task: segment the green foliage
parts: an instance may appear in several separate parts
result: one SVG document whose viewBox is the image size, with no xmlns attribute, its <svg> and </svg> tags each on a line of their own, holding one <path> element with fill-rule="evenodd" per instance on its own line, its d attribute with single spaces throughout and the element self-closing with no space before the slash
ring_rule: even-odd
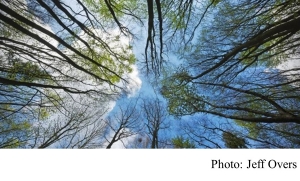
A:
<svg viewBox="0 0 300 181">
<path fill-rule="evenodd" d="M 225 142 L 225 146 L 228 148 L 247 148 L 246 144 L 246 140 L 243 138 L 239 137 L 236 135 L 232 133 L 228 132 L 223 132 L 222 137 L 223 141 Z"/>
<path fill-rule="evenodd" d="M 7 3 L 8 1 L 1 2 L 1 7 L 7 6 L 1 15 L 5 18 L 0 23 L 0 48 L 1 70 L 0 75 L 4 82 L 0 84 L 0 111 L 1 124 L 0 147 L 10 147 L 22 147 L 22 138 L 27 139 L 27 133 L 34 130 L 29 124 L 36 126 L 38 122 L 42 124 L 47 124 L 45 120 L 67 116 L 62 112 L 69 112 L 71 108 L 67 105 L 66 98 L 79 107 L 92 106 L 92 101 L 98 101 L 100 105 L 114 96 L 123 92 L 119 83 L 128 73 L 132 72 L 132 67 L 136 62 L 130 43 L 132 37 L 125 33 L 128 29 L 122 24 L 123 17 L 135 17 L 128 15 L 132 12 L 140 12 L 144 8 L 137 8 L 144 2 L 132 0 L 125 1 L 119 0 L 107 0 L 108 5 L 102 0 L 77 1 L 75 9 L 60 1 L 24 1 Z M 116 30 L 115 18 L 120 18 L 122 32 Z M 48 129 L 55 129 L 56 124 L 52 124 Z M 103 105 L 103 111 L 107 106 Z M 96 113 L 91 110 L 90 114 Z M 37 135 L 43 137 L 48 135 Z"/>
<path fill-rule="evenodd" d="M 174 148 L 182 148 L 180 149 L 187 148 L 196 148 L 195 144 L 191 141 L 189 139 L 185 139 L 181 136 L 178 136 L 172 139 L 172 143 L 174 146 Z"/>
<path fill-rule="evenodd" d="M 139 11 L 143 9 L 141 8 L 146 6 L 141 6 L 141 4 L 142 2 L 134 0 L 125 0 L 127 1 L 121 0 L 108 0 L 109 5 L 111 9 L 112 9 L 114 13 L 116 18 L 119 19 L 125 16 L 129 12 L 133 12 L 138 14 L 141 15 Z M 104 20 L 110 21 L 114 18 L 109 8 L 105 2 L 104 0 L 84 0 L 84 1 L 89 8 L 96 13 L 101 17 L 105 19 Z"/>
<path fill-rule="evenodd" d="M 173 10 L 169 11 L 166 15 L 167 19 L 171 22 L 171 26 L 170 28 L 178 30 L 183 29 L 186 27 L 185 16 L 184 11 L 183 13 L 179 13 L 178 10 Z"/>
<path fill-rule="evenodd" d="M 27 120 L 23 120 L 21 119 L 16 115 L 9 116 L 10 112 L 13 111 L 17 111 L 10 105 L 1 105 L 0 108 L 0 120 L 1 118 L 0 125 L 0 148 L 16 148 L 24 146 L 29 136 L 31 129 L 31 123 Z"/>
<path fill-rule="evenodd" d="M 7 74 L 7 78 L 8 78 L 12 80 L 17 80 L 23 82 L 32 82 L 36 80 L 46 80 L 50 78 L 50 75 L 46 72 L 41 70 L 37 65 L 30 62 L 23 62 L 17 59 L 11 61 L 13 61 L 11 68 L 8 70 Z"/>
<path fill-rule="evenodd" d="M 106 41 L 106 44 L 104 45 L 101 43 L 89 38 L 87 41 L 92 49 L 84 48 L 79 47 L 82 53 L 89 57 L 93 59 L 97 63 L 94 63 L 89 60 L 78 58 L 78 64 L 85 68 L 99 77 L 105 80 L 109 80 L 111 83 L 116 84 L 121 80 L 121 76 L 127 73 L 132 72 L 132 65 L 136 63 L 136 59 L 132 51 L 132 46 L 128 45 L 124 43 L 122 38 L 128 38 L 118 35 L 113 35 L 105 37 Z M 106 46 L 108 44 L 110 46 L 109 50 Z M 100 81 L 97 83 L 101 84 L 104 83 Z M 101 31 L 97 33 L 102 33 Z M 105 66 L 106 68 L 102 67 Z"/>
<path fill-rule="evenodd" d="M 175 74 L 171 77 L 167 78 L 165 78 L 162 82 L 161 94 L 168 100 L 168 109 L 171 114 L 179 116 L 191 114 L 197 112 L 205 106 L 203 102 L 202 103 L 203 97 L 199 96 L 196 87 L 191 84 L 186 84 L 185 82 L 189 80 L 189 76 L 186 72 L 182 71 Z"/>
<path fill-rule="evenodd" d="M 286 47 L 292 45 L 281 41 L 284 36 L 274 36 L 268 35 L 267 38 L 260 36 L 265 33 L 270 29 L 286 21 L 281 22 L 283 19 L 292 14 L 289 9 L 296 7 L 294 1 L 276 1 L 260 2 L 262 3 L 266 3 L 266 9 L 260 13 L 258 13 L 258 9 L 264 9 L 260 3 L 253 3 L 249 1 L 241 1 L 237 2 L 229 1 L 224 1 L 214 0 L 214 5 L 222 2 L 222 6 L 216 7 L 217 12 L 214 18 L 214 22 L 211 27 L 208 27 L 209 34 L 213 35 L 209 41 L 213 42 L 214 40 L 216 45 L 220 42 L 225 40 L 228 46 L 224 46 L 221 42 L 221 46 L 228 47 L 233 46 L 232 49 L 236 48 L 249 40 L 253 43 L 249 43 L 237 53 L 236 59 L 240 60 L 241 64 L 255 66 L 259 65 L 260 66 L 275 67 L 286 60 L 289 56 L 291 52 L 286 52 Z M 298 11 L 297 8 L 293 12 Z M 213 32 L 211 28 L 215 28 Z M 286 14 L 282 13 L 286 11 Z M 208 35 L 203 35 L 207 37 Z"/>
<path fill-rule="evenodd" d="M 49 111 L 45 108 L 40 108 L 39 112 L 39 116 L 41 120 L 44 120 L 50 116 L 50 115 Z"/>
<path fill-rule="evenodd" d="M 217 6 L 221 1 L 222 0 L 210 0 L 214 6 Z"/>
<path fill-rule="evenodd" d="M 300 146 L 300 127 L 298 124 L 288 123 L 271 124 L 255 123 L 240 121 L 235 120 L 236 124 L 240 126 L 246 130 L 242 130 L 242 132 L 246 135 L 247 139 L 253 140 L 256 141 L 261 144 L 264 149 L 264 147 L 287 148 L 299 148 Z"/>
<path fill-rule="evenodd" d="M 260 130 L 259 129 L 259 123 L 251 122 L 247 122 L 243 121 L 235 120 L 235 123 L 240 126 L 247 129 L 248 133 L 249 136 L 253 138 L 258 138 Z"/>
<path fill-rule="evenodd" d="M 247 49 L 239 54 L 239 59 L 242 59 L 241 63 L 245 65 L 251 65 L 252 63 L 252 67 L 259 66 L 263 66 L 271 68 L 273 68 L 284 62 L 288 59 L 288 55 L 284 52 L 279 54 L 275 56 L 272 55 L 276 53 L 276 52 L 283 51 L 281 50 L 285 47 L 280 47 L 280 45 L 277 46 L 277 51 L 272 50 L 272 49 L 267 51 L 265 50 L 269 48 L 267 47 L 271 47 L 277 44 L 277 43 L 280 39 L 278 38 L 271 41 L 269 41 L 263 44 L 258 47 L 254 47 Z M 259 59 L 257 58 L 258 56 L 259 54 Z"/>
<path fill-rule="evenodd" d="M 295 18 L 293 13 L 299 10 L 299 5 L 292 1 L 262 1 L 265 5 L 251 1 L 210 1 L 216 4 L 222 3 L 222 6 L 216 6 L 210 14 L 211 18 L 208 22 L 202 24 L 198 39 L 191 47 L 190 52 L 186 52 L 183 58 L 185 60 L 182 64 L 184 71 L 172 72 L 170 77 L 163 82 L 162 93 L 169 103 L 169 109 L 172 114 L 183 115 L 199 112 L 217 115 L 229 119 L 234 119 L 252 122 L 275 122 L 279 123 L 283 120 L 290 122 L 298 122 L 299 118 L 299 95 L 298 86 L 292 82 L 299 82 L 298 74 L 292 71 L 283 72 L 282 70 L 273 69 L 293 56 L 298 57 L 299 52 L 294 49 L 298 48 L 299 40 L 299 17 Z M 294 74 L 295 78 L 287 74 Z M 253 135 L 258 134 L 252 131 Z M 297 32 L 292 29 L 297 29 Z M 250 125 L 254 127 L 252 123 Z"/>
</svg>

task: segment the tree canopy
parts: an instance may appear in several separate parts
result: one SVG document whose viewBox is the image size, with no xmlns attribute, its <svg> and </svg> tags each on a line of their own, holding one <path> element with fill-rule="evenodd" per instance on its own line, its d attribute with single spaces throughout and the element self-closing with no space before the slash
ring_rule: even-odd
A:
<svg viewBox="0 0 300 181">
<path fill-rule="evenodd" d="M 128 147 L 145 148 L 164 148 L 168 147 L 189 148 L 237 148 L 268 147 L 272 148 L 299 147 L 300 93 L 300 50 L 300 3 L 296 0 L 242 0 L 238 1 L 224 0 L 149 0 L 145 1 L 131 0 L 71 0 L 0 0 L 0 148 L 45 148 L 49 147 L 62 148 L 110 148 L 119 141 Z M 139 76 L 138 72 L 143 74 L 143 83 L 152 85 L 155 96 L 149 96 L 150 90 L 145 91 L 144 96 L 135 100 L 132 87 L 139 89 L 140 83 L 133 80 Z M 184 120 L 184 124 L 177 123 L 180 129 L 174 131 L 170 123 L 173 118 Z M 161 131 L 169 130 L 170 136 Z M 127 100 L 126 104 L 119 100 Z"/>
<path fill-rule="evenodd" d="M 226 118 L 252 122 L 279 123 L 291 122 L 298 123 L 300 119 L 299 108 L 299 66 L 285 69 L 278 69 L 277 66 L 287 61 L 299 61 L 299 32 L 300 28 L 299 3 L 293 0 L 285 1 L 229 1 L 224 0 L 218 3 L 212 12 L 209 16 L 212 20 L 202 26 L 196 42 L 190 45 L 190 49 L 183 57 L 183 63 L 181 68 L 174 72 L 172 76 L 167 76 L 161 91 L 164 96 L 169 100 L 169 108 L 172 113 L 181 115 L 202 112 L 217 115 Z M 187 95 L 185 92 L 175 96 L 173 92 L 167 90 L 190 90 L 194 90 Z M 178 109 L 185 109 L 184 113 L 176 111 Z M 176 103 L 179 99 L 183 99 L 180 105 Z"/>
</svg>

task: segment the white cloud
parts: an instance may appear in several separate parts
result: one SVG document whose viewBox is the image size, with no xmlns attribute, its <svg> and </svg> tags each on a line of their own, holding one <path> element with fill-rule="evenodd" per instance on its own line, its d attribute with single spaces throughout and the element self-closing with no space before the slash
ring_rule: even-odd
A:
<svg viewBox="0 0 300 181">
<path fill-rule="evenodd" d="M 300 59 L 298 58 L 292 58 L 288 60 L 285 62 L 284 62 L 277 66 L 278 69 L 283 70 L 288 70 L 296 68 L 300 68 Z"/>
<path fill-rule="evenodd" d="M 125 146 L 132 142 L 136 139 L 137 135 L 134 135 L 126 138 L 121 141 L 119 141 L 114 144 L 113 143 L 112 149 L 123 149 L 127 147 Z"/>
<path fill-rule="evenodd" d="M 125 89 L 128 93 L 128 97 L 131 97 L 135 95 L 141 88 L 142 84 L 142 80 L 140 79 L 138 70 L 136 65 L 132 65 L 131 68 L 132 68 L 132 72 L 130 73 L 128 73 L 127 78 L 124 79 L 127 79 L 128 83 L 125 84 Z"/>
</svg>

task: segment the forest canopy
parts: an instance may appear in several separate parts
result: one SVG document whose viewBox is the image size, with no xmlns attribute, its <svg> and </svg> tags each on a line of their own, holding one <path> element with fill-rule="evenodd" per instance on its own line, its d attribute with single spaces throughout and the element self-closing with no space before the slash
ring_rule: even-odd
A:
<svg viewBox="0 0 300 181">
<path fill-rule="evenodd" d="M 300 3 L 296 0 L 243 0 L 239 1 L 221 0 L 149 0 L 145 1 L 133 0 L 124 1 L 120 0 L 0 0 L 0 148 L 110 148 L 120 142 L 126 148 L 243 148 L 264 147 L 271 148 L 300 147 L 299 129 L 300 117 Z M 150 91 L 142 87 L 149 84 L 155 95 L 150 97 Z M 140 75 L 144 76 L 141 82 Z M 173 127 L 179 127 L 178 131 Z"/>
</svg>

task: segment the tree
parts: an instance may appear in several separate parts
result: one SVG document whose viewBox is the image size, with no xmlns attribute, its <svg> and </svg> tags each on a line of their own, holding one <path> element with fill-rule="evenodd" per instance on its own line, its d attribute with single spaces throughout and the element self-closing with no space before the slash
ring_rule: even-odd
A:
<svg viewBox="0 0 300 181">
<path fill-rule="evenodd" d="M 160 92 L 168 99 L 169 109 L 172 114 L 179 115 L 188 115 L 201 112 L 216 115 L 221 117 L 250 122 L 281 123 L 300 123 L 299 100 L 299 67 L 282 70 L 275 67 L 287 60 L 298 61 L 299 53 L 299 32 L 300 28 L 299 3 L 293 0 L 281 1 L 242 1 L 234 2 L 225 0 L 218 3 L 210 15 L 215 20 L 203 25 L 197 42 L 191 45 L 190 53 L 186 53 L 184 64 L 170 76 L 165 78 Z M 184 93 L 173 94 L 177 91 Z"/>
<path fill-rule="evenodd" d="M 19 85 L 34 86 L 57 89 L 62 89 L 68 92 L 75 93 L 87 93 L 60 83 L 61 79 L 57 78 L 61 76 L 68 80 L 88 85 L 88 83 L 69 73 L 70 69 L 75 70 L 91 78 L 88 79 L 102 82 L 112 86 L 117 82 L 122 79 L 122 72 L 130 71 L 130 65 L 134 63 L 134 59 L 126 47 L 113 47 L 111 43 L 121 41 L 113 37 L 109 37 L 105 29 L 98 31 L 88 24 L 94 24 L 98 23 L 97 27 L 101 27 L 100 22 L 95 19 L 87 19 L 88 23 L 84 24 L 73 14 L 66 4 L 55 0 L 46 2 L 37 0 L 38 1 L 29 1 L 28 5 L 21 1 L 9 4 L 4 1 L 1 5 L 2 28 L 3 36 L 1 41 L 3 50 L 16 56 L 29 55 L 24 59 L 42 67 L 44 71 L 52 73 L 51 79 L 54 85 L 42 84 L 30 84 L 23 81 L 14 82 Z M 57 27 L 57 32 L 52 32 L 41 25 L 46 23 L 54 23 Z M 58 65 L 66 65 L 69 69 L 62 71 Z M 6 79 L 2 82 L 13 83 L 12 80 Z M 73 21 L 70 22 L 63 20 L 63 18 L 69 18 Z M 78 8 L 85 9 L 85 6 L 81 3 Z M 17 33 L 20 37 L 18 41 L 14 39 Z M 92 14 L 85 14 L 85 17 L 92 16 Z M 32 43 L 27 44 L 24 42 L 30 40 Z M 100 52 L 96 47 L 102 49 Z M 72 24 L 72 29 L 68 28 Z M 53 72 L 58 75 L 53 76 Z M 107 37 L 106 41 L 102 40 Z M 124 62 L 128 62 L 127 66 Z M 90 83 L 90 86 L 94 85 Z M 54 8 L 49 7 L 54 6 Z M 25 24 L 28 26 L 23 26 Z"/>
<path fill-rule="evenodd" d="M 253 147 L 264 148 L 299 148 L 299 125 L 294 123 L 288 123 L 290 124 L 284 123 L 271 124 L 261 123 L 257 123 L 236 121 L 237 124 L 243 128 L 245 128 L 244 129 L 240 131 L 244 133 L 242 134 L 238 134 L 240 135 L 247 139 L 250 144 L 251 141 L 251 146 Z"/>
<path fill-rule="evenodd" d="M 47 110 L 51 110 L 48 102 L 52 102 L 54 106 L 58 104 L 59 99 L 54 94 L 49 92 L 45 92 L 42 94 L 37 90 L 21 86 L 9 85 L 8 86 L 2 85 L 0 89 L 0 120 L 1 143 L 1 147 L 25 147 L 30 139 L 31 129 L 32 131 L 32 126 L 37 118 L 38 117 L 42 119 L 46 118 L 49 114 Z M 38 75 L 47 76 L 36 66 L 34 66 L 29 62 L 24 63 L 20 62 L 16 63 L 15 61 L 12 66 L 13 71 L 11 72 L 1 73 L 6 77 L 7 77 L 19 80 L 26 80 L 32 82 L 40 79 L 33 76 L 34 74 Z M 28 75 L 23 73 L 29 70 L 30 68 L 32 73 Z"/>
<path fill-rule="evenodd" d="M 214 121 L 209 118 L 205 116 L 198 115 L 191 118 L 185 119 L 180 120 L 179 131 L 177 134 L 179 134 L 185 139 L 190 141 L 194 144 L 196 148 L 224 148 L 222 137 L 222 133 L 223 129 L 230 129 L 226 126 L 227 124 L 219 122 Z"/>
<path fill-rule="evenodd" d="M 175 43 L 183 45 L 189 42 L 193 37 L 197 28 L 198 28 L 208 8 L 214 4 L 214 1 L 210 2 L 202 16 L 199 6 L 204 5 L 196 1 L 189 0 L 171 1 L 161 0 L 133 1 L 135 0 L 126 1 L 104 0 L 106 1 L 90 0 L 84 0 L 91 11 L 100 15 L 100 19 L 102 19 L 109 25 L 115 26 L 119 28 L 123 34 L 130 34 L 133 36 L 137 37 L 134 30 L 130 29 L 131 25 L 128 22 L 138 23 L 138 25 L 145 29 L 146 35 L 146 39 L 144 51 L 145 58 L 144 58 L 143 63 L 147 73 L 154 73 L 155 75 L 159 75 L 163 69 L 163 65 L 166 63 L 168 58 L 167 53 L 171 50 Z M 198 16 L 202 17 L 199 21 L 197 18 Z M 180 33 L 180 37 L 176 35 Z"/>
<path fill-rule="evenodd" d="M 75 129 L 71 126 L 82 127 L 88 127 L 88 120 L 92 122 L 97 120 L 80 115 L 70 114 L 70 102 L 76 105 L 84 99 L 92 102 L 97 101 L 105 104 L 108 100 L 112 100 L 124 92 L 128 92 L 124 86 L 129 83 L 127 75 L 132 71 L 132 67 L 135 62 L 135 58 L 131 51 L 129 36 L 122 35 L 116 30 L 108 32 L 113 27 L 103 26 L 97 15 L 88 9 L 85 1 L 76 1 L 76 6 L 71 6 L 69 1 L 48 0 L 44 1 L 40 0 L 23 0 L 9 1 L 5 0 L 0 2 L 0 55 L 1 59 L 0 76 L 0 119 L 2 124 L 1 131 L 7 139 L 14 134 L 13 143 L 22 134 L 22 139 L 27 140 L 27 129 L 39 129 L 37 137 L 48 137 L 62 128 L 70 129 L 69 131 L 63 130 L 64 133 L 73 134 L 68 132 Z M 48 128 L 44 129 L 46 125 L 36 128 L 42 117 L 50 119 L 54 121 L 48 124 Z M 66 113 L 59 119 L 53 119 L 57 112 Z M 86 110 L 84 104 L 81 110 Z M 45 135 L 40 135 L 43 129 Z M 8 145 L 7 140 L 2 140 Z M 48 130 L 54 130 L 50 134 Z M 17 135 L 16 129 L 20 130 Z M 49 141 L 52 145 L 53 140 Z"/>
<path fill-rule="evenodd" d="M 169 128 L 170 126 L 167 119 L 168 119 L 168 114 L 162 101 L 157 98 L 149 98 L 147 99 L 143 99 L 141 106 L 141 110 L 143 111 L 144 118 L 148 136 L 150 137 L 151 143 L 151 148 L 159 148 L 159 141 L 160 141 L 159 137 L 159 133 L 161 130 Z"/>
<path fill-rule="evenodd" d="M 299 148 L 299 125 L 295 123 L 259 123 L 240 121 L 233 121 L 229 119 L 219 119 L 215 116 L 198 114 L 198 115 L 181 120 L 179 127 L 181 129 L 176 133 L 181 135 L 184 139 L 188 139 L 195 143 L 197 148 Z"/>
<path fill-rule="evenodd" d="M 103 143 L 102 142 L 106 127 L 105 121 L 103 119 L 103 115 L 108 111 L 103 109 L 103 107 L 97 107 L 95 103 L 89 102 L 88 106 L 81 102 L 76 104 L 73 103 L 63 106 L 70 109 L 54 112 L 52 112 L 52 116 L 40 116 L 37 120 L 31 121 L 28 120 L 24 121 L 20 119 L 12 117 L 8 119 L 1 120 L 0 135 L 0 144 L 1 148 L 101 148 Z"/>
<path fill-rule="evenodd" d="M 33 94 L 44 95 L 48 91 L 54 92 L 58 97 L 63 97 L 62 94 L 67 94 L 72 96 L 76 94 L 83 94 L 97 98 L 100 96 L 110 96 L 117 95 L 122 91 L 126 91 L 116 84 L 122 81 L 126 82 L 124 75 L 132 71 L 131 67 L 135 61 L 128 39 L 128 44 L 120 44 L 120 40 L 124 41 L 117 32 L 110 34 L 107 31 L 97 19 L 96 16 L 87 10 L 84 4 L 78 1 L 78 14 L 64 2 L 55 0 L 51 1 L 32 0 L 27 2 L 19 0 L 14 2 L 8 1 L 1 1 L 0 5 L 1 13 L 1 17 L 0 44 L 2 64 L 0 81 L 2 86 L 14 86 L 18 88 L 26 88 Z M 85 17 L 85 20 L 80 19 L 79 16 Z M 55 26 L 55 31 L 50 30 Z M 18 76 L 25 77 L 19 79 Z"/>
<path fill-rule="evenodd" d="M 139 112 L 138 111 L 138 105 L 137 105 L 139 98 L 136 98 L 128 103 L 119 106 L 117 112 L 113 112 L 111 116 L 107 118 L 106 124 L 108 129 L 106 130 L 108 135 L 109 136 L 105 136 L 106 141 L 108 141 L 108 145 L 106 146 L 107 150 L 111 148 L 113 144 L 119 141 L 123 142 L 124 139 L 137 135 L 142 129 L 142 125 L 141 116 Z"/>
<path fill-rule="evenodd" d="M 27 142 L 29 138 L 30 131 L 31 125 L 29 121 L 28 120 L 22 121 L 15 121 L 16 118 L 14 117 L 9 117 L 11 118 L 2 119 L 0 123 L 0 148 L 14 148 L 23 147 Z M 1 110 L 1 114 L 5 114 L 2 112 Z"/>
<path fill-rule="evenodd" d="M 97 102 L 92 102 L 91 100 L 79 99 L 78 102 L 74 102 L 70 101 L 65 103 L 63 107 L 68 108 L 54 112 L 50 113 L 52 115 L 45 118 L 40 118 L 34 122 L 30 130 L 29 140 L 26 145 L 26 148 L 103 148 L 103 137 L 105 133 L 106 126 L 104 119 L 104 115 L 108 113 L 109 107 L 105 107 Z"/>
</svg>

